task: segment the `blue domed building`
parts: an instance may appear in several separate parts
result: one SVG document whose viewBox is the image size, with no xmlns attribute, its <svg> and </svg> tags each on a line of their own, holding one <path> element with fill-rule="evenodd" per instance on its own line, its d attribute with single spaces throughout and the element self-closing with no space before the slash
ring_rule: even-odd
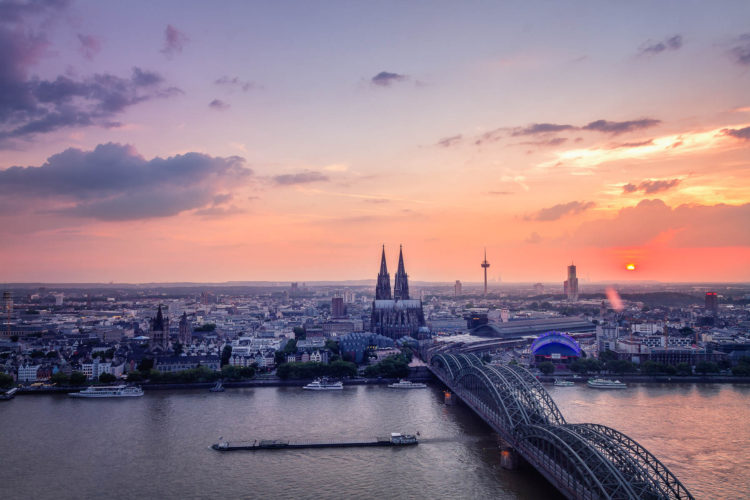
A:
<svg viewBox="0 0 750 500">
<path fill-rule="evenodd" d="M 550 331 L 537 338 L 531 345 L 530 349 L 536 363 L 549 361 L 555 364 L 568 364 L 580 358 L 582 352 L 580 346 L 577 341 L 570 336 L 564 333 L 555 331 Z"/>
</svg>

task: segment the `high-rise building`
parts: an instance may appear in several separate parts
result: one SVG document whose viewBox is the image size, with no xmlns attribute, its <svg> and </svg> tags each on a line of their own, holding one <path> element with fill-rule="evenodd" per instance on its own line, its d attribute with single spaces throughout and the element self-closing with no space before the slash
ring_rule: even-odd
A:
<svg viewBox="0 0 750 500">
<path fill-rule="evenodd" d="M 331 300 L 331 316 L 334 318 L 342 318 L 346 316 L 345 310 L 344 299 L 343 297 L 333 297 Z"/>
<path fill-rule="evenodd" d="M 486 249 L 485 247 L 484 255 L 484 259 L 481 264 L 481 266 L 484 270 L 484 295 L 488 294 L 487 293 L 487 270 L 490 266 L 490 264 L 487 260 L 486 255 Z"/>
<path fill-rule="evenodd" d="M 10 291 L 4 291 L 2 301 L 2 312 L 3 316 L 10 318 L 13 313 L 13 300 L 12 295 Z"/>
<path fill-rule="evenodd" d="M 371 331 L 395 339 L 405 336 L 410 336 L 417 338 L 420 327 L 425 325 L 424 316 L 421 299 L 409 299 L 408 279 L 403 261 L 403 254 L 400 250 L 398 270 L 396 276 L 396 289 L 391 300 L 390 279 L 387 270 L 384 248 L 383 248 L 380 270 L 377 282 L 375 299 L 372 304 L 371 325 Z"/>
<path fill-rule="evenodd" d="M 460 296 L 462 293 L 462 284 L 460 280 L 456 280 L 455 284 L 454 285 L 454 296 Z"/>
<path fill-rule="evenodd" d="M 534 292 L 536 295 L 540 295 L 544 294 L 544 285 L 541 283 L 536 283 L 534 286 Z"/>
<path fill-rule="evenodd" d="M 716 292 L 706 292 L 705 297 L 705 309 L 709 312 L 715 315 L 718 314 L 719 308 L 718 300 L 718 296 Z"/>
<path fill-rule="evenodd" d="M 568 300 L 573 302 L 578 300 L 579 291 L 578 284 L 578 279 L 576 276 L 576 267 L 573 263 L 567 268 L 568 272 L 568 279 L 564 283 L 564 292 Z"/>
</svg>

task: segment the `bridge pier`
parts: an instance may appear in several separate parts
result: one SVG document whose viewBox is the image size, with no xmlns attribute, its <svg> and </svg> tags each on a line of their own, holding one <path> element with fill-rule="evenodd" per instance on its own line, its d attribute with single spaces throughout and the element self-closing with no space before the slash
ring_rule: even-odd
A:
<svg viewBox="0 0 750 500">
<path fill-rule="evenodd" d="M 451 406 L 458 404 L 459 401 L 457 396 L 449 390 L 445 390 L 444 393 L 444 404 Z"/>
<path fill-rule="evenodd" d="M 500 448 L 501 458 L 500 464 L 503 469 L 510 470 L 516 470 L 519 465 L 519 456 L 517 452 L 513 449 L 507 446 Z"/>
<path fill-rule="evenodd" d="M 507 470 L 515 470 L 520 466 L 521 457 L 505 440 L 498 436 L 498 447 L 500 451 L 501 459 L 500 466 Z"/>
</svg>

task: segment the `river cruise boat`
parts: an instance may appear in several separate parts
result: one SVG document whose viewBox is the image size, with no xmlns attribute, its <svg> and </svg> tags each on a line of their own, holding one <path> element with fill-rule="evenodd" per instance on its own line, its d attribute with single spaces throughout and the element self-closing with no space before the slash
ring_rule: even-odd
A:
<svg viewBox="0 0 750 500">
<path fill-rule="evenodd" d="M 563 387 L 570 387 L 575 385 L 576 384 L 572 381 L 565 380 L 559 379 L 555 379 L 553 384 L 554 386 Z"/>
<path fill-rule="evenodd" d="M 67 394 L 71 397 L 82 398 L 108 398 L 131 397 L 136 397 L 143 396 L 144 392 L 140 387 L 132 386 L 123 385 L 111 386 L 91 386 L 79 392 Z"/>
<path fill-rule="evenodd" d="M 18 388 L 13 388 L 1 394 L 0 395 L 0 400 L 9 400 L 13 398 L 18 390 Z"/>
<path fill-rule="evenodd" d="M 397 383 L 388 384 L 388 388 L 401 389 L 414 389 L 425 388 L 428 386 L 423 383 L 412 382 L 404 379 L 402 379 Z"/>
<path fill-rule="evenodd" d="M 623 389 L 628 388 L 626 384 L 617 380 L 613 381 L 607 379 L 596 378 L 587 380 L 587 385 L 590 387 L 600 389 Z"/>
<path fill-rule="evenodd" d="M 308 384 L 303 387 L 303 389 L 308 390 L 314 390 L 318 391 L 329 390 L 343 390 L 343 383 L 340 381 L 331 381 L 326 378 L 319 378 Z"/>
</svg>

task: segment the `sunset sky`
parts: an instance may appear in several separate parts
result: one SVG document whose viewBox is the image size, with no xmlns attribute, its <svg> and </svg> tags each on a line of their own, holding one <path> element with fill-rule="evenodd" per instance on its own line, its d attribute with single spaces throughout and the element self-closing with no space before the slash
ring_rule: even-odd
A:
<svg viewBox="0 0 750 500">
<path fill-rule="evenodd" d="M 401 243 L 411 280 L 479 282 L 485 246 L 492 281 L 563 281 L 568 263 L 576 262 L 580 277 L 594 281 L 750 281 L 750 1 L 601 2 L 278 1 L 0 1 L 0 282 L 112 282 L 268 280 L 335 280 L 375 278 L 383 243 L 393 272 Z"/>
</svg>

